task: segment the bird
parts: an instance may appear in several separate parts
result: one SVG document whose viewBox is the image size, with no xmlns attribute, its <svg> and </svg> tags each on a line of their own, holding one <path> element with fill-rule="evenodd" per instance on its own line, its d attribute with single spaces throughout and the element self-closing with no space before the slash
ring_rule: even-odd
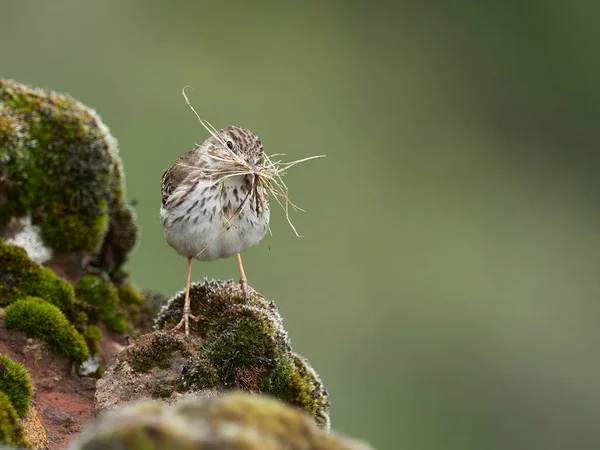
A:
<svg viewBox="0 0 600 450">
<path fill-rule="evenodd" d="M 219 130 L 207 128 L 211 135 L 201 144 L 196 146 L 182 155 L 163 173 L 161 186 L 162 194 L 160 217 L 167 243 L 179 254 L 187 258 L 187 275 L 182 319 L 171 331 L 176 331 L 184 328 L 186 337 L 189 337 L 189 320 L 198 320 L 190 311 L 190 288 L 192 260 L 211 261 L 236 256 L 240 275 L 240 284 L 243 295 L 247 294 L 248 285 L 240 254 L 259 243 L 268 231 L 270 213 L 267 189 L 262 181 L 261 174 L 264 168 L 266 174 L 263 143 L 254 132 L 239 126 L 231 125 Z"/>
</svg>

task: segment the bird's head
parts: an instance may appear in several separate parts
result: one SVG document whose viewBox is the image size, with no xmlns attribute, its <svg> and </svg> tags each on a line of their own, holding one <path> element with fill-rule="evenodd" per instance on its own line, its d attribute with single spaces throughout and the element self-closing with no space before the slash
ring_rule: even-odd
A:
<svg viewBox="0 0 600 450">
<path fill-rule="evenodd" d="M 211 135 L 201 146 L 201 151 L 208 151 L 216 156 L 213 162 L 221 162 L 223 166 L 227 165 L 228 161 L 236 161 L 246 165 L 255 172 L 259 171 L 263 161 L 264 150 L 262 142 L 256 134 L 249 130 L 238 126 L 230 125 Z"/>
</svg>

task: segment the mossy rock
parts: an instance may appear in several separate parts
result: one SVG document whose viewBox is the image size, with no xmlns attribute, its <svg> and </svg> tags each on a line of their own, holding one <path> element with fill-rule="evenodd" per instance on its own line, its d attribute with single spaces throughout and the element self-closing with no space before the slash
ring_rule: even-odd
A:
<svg viewBox="0 0 600 450">
<path fill-rule="evenodd" d="M 51 270 L 40 265 L 30 259 L 24 249 L 18 246 L 7 243 L 0 238 L 0 305 L 7 305 L 28 296 L 40 297 L 58 307 L 73 323 L 78 325 L 86 322 L 87 318 L 75 296 L 73 289 L 69 284 L 54 274 Z"/>
<path fill-rule="evenodd" d="M 127 259 L 128 254 L 132 251 L 137 242 L 138 236 L 138 232 L 135 214 L 131 206 L 115 199 L 110 208 L 110 214 L 107 233 L 106 234 L 101 248 L 92 264 L 102 269 L 111 275 L 112 280 L 120 284 L 122 280 L 120 276 L 122 272 L 120 270 Z"/>
<path fill-rule="evenodd" d="M 171 357 L 174 352 L 179 352 L 186 356 L 190 355 L 187 344 L 184 339 L 164 332 L 159 332 L 148 335 L 149 339 L 140 340 L 136 346 L 132 348 L 129 358 L 129 362 L 135 372 L 148 372 L 155 367 L 166 369 L 170 366 L 170 361 Z"/>
<path fill-rule="evenodd" d="M 241 393 L 232 393 L 191 401 L 184 401 L 169 407 L 153 401 L 128 405 L 118 410 L 101 415 L 96 421 L 86 428 L 70 450 L 107 450 L 117 448 L 125 450 L 145 448 L 159 450 L 176 448 L 185 449 L 294 450 L 370 450 L 366 444 L 327 432 L 317 427 L 311 417 L 301 410 L 272 398 Z"/>
<path fill-rule="evenodd" d="M 0 443 L 12 447 L 17 447 L 18 446 L 30 448 L 25 439 L 19 416 L 16 411 L 8 396 L 0 390 Z"/>
<path fill-rule="evenodd" d="M 9 400 L 17 414 L 21 418 L 25 417 L 29 408 L 30 403 L 33 392 L 30 376 L 25 367 L 18 363 L 14 362 L 5 355 L 0 354 L 0 392 L 3 392 Z"/>
<path fill-rule="evenodd" d="M 120 307 L 120 302 L 118 289 L 109 281 L 96 276 L 89 275 L 80 278 L 74 287 L 77 298 L 86 303 L 87 307 L 87 314 L 91 323 L 104 323 L 107 328 L 118 333 L 125 333 L 131 330 L 126 320 L 124 311 Z"/>
<path fill-rule="evenodd" d="M 235 389 L 272 395 L 309 412 L 320 426 L 329 428 L 329 405 L 328 394 L 318 376 L 306 361 L 293 352 L 276 305 L 258 294 L 251 292 L 245 297 L 236 282 L 208 282 L 193 284 L 190 290 L 191 313 L 203 317 L 200 321 L 191 323 L 191 330 L 202 337 L 202 344 L 197 356 L 191 358 L 183 368 L 180 391 L 213 390 L 221 391 Z M 168 330 L 179 322 L 183 306 L 184 294 L 180 293 L 164 308 L 157 320 L 157 328 Z"/>
<path fill-rule="evenodd" d="M 110 274 L 119 269 L 135 244 L 137 233 L 132 210 L 124 199 L 123 176 L 116 141 L 94 111 L 68 96 L 48 90 L 31 88 L 13 81 L 0 79 L 0 227 L 8 225 L 12 219 L 30 216 L 33 224 L 39 226 L 41 237 L 45 244 L 56 252 L 85 252 L 97 256 L 97 263 Z M 107 252 L 100 256 L 101 248 Z"/>
<path fill-rule="evenodd" d="M 71 325 L 63 313 L 55 306 L 39 298 L 29 297 L 11 304 L 5 310 L 4 325 L 7 330 L 23 331 L 30 337 L 37 338 L 47 343 L 53 351 L 68 357 L 78 362 L 84 362 L 90 355 L 84 337 Z"/>
</svg>

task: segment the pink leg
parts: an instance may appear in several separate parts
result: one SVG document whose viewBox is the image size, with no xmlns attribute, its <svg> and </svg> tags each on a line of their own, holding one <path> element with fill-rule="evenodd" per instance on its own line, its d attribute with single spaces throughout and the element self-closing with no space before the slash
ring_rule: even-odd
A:
<svg viewBox="0 0 600 450">
<path fill-rule="evenodd" d="M 247 294 L 247 287 L 248 289 L 247 280 L 241 259 L 241 255 L 239 253 L 236 255 L 240 274 L 240 286 L 242 291 L 245 297 Z"/>
<path fill-rule="evenodd" d="M 192 258 L 188 256 L 188 261 L 187 274 L 185 296 L 183 312 L 183 316 L 180 322 L 170 331 L 178 331 L 183 325 L 185 330 L 185 336 L 189 338 L 189 319 L 198 320 L 198 317 L 192 316 L 190 308 L 190 300 L 189 296 L 190 292 L 191 272 Z"/>
</svg>

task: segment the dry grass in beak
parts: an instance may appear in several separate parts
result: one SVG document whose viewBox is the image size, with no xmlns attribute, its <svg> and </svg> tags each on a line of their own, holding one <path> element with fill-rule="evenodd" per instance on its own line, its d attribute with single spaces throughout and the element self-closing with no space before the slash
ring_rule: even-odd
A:
<svg viewBox="0 0 600 450">
<path fill-rule="evenodd" d="M 208 156 L 216 161 L 221 162 L 223 167 L 215 169 L 205 168 L 196 169 L 214 178 L 214 183 L 218 184 L 229 178 L 247 175 L 254 175 L 253 187 L 232 216 L 228 221 L 231 225 L 239 215 L 246 202 L 252 200 L 250 194 L 254 195 L 257 212 L 264 203 L 264 195 L 269 194 L 274 198 L 284 211 L 289 224 L 296 236 L 300 237 L 290 217 L 290 208 L 295 211 L 305 211 L 290 201 L 288 188 L 282 178 L 288 169 L 298 164 L 311 160 L 325 157 L 325 155 L 319 155 L 305 158 L 290 162 L 275 161 L 265 154 L 264 159 L 264 164 L 257 166 L 249 163 L 231 150 L 215 128 L 211 124 L 200 117 L 190 102 L 185 92 L 187 85 L 182 91 L 185 101 L 194 113 L 201 124 L 223 147 L 219 152 L 209 151 Z M 276 154 L 271 156 L 280 156 Z M 223 232 L 227 231 L 228 227 Z"/>
</svg>

